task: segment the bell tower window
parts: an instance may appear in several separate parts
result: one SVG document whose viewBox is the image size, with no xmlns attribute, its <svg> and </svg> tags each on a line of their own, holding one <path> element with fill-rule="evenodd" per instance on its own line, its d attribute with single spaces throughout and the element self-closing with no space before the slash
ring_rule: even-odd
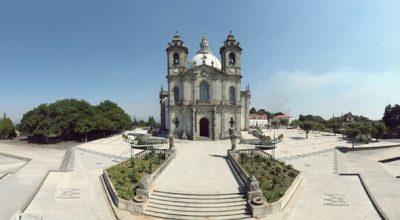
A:
<svg viewBox="0 0 400 220">
<path fill-rule="evenodd" d="M 234 66 L 236 62 L 235 58 L 235 54 L 234 53 L 230 53 L 229 56 L 229 64 L 230 66 Z"/>
<path fill-rule="evenodd" d="M 178 66 L 180 61 L 179 60 L 179 54 L 178 53 L 174 53 L 173 56 L 173 62 L 174 66 Z"/>
<path fill-rule="evenodd" d="M 175 104 L 179 104 L 179 88 L 178 87 L 174 87 L 173 91 L 174 97 L 174 102 Z"/>
<path fill-rule="evenodd" d="M 232 85 L 229 89 L 229 103 L 233 105 L 235 104 L 235 89 Z"/>
</svg>

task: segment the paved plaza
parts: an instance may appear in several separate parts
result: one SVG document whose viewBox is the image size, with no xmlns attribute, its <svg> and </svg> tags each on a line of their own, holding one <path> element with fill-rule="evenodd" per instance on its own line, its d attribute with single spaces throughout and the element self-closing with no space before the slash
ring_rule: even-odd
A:
<svg viewBox="0 0 400 220">
<path fill-rule="evenodd" d="M 395 158 L 400 156 L 400 147 L 376 148 L 380 146 L 394 146 L 400 144 L 395 141 L 383 141 L 356 145 L 356 149 L 365 149 L 357 151 L 348 151 L 352 144 L 342 140 L 342 136 L 327 133 L 311 132 L 306 140 L 305 133 L 297 129 L 285 130 L 263 130 L 266 134 L 271 136 L 283 133 L 285 137 L 276 150 L 276 158 L 292 165 L 303 173 L 303 181 L 284 211 L 267 217 L 266 219 L 381 219 L 380 212 L 382 216 L 391 219 L 399 218 L 400 178 L 400 161 Z M 0 219 L 8 219 L 23 211 L 22 219 L 116 219 L 99 178 L 103 169 L 130 158 L 130 145 L 122 140 L 121 134 L 106 138 L 65 148 L 36 146 L 15 144 L 11 142 L 0 142 L 0 206 Z M 237 193 L 243 191 L 243 186 L 233 172 L 226 159 L 226 152 L 230 147 L 230 140 L 214 141 L 194 141 L 176 140 L 177 156 L 156 181 L 155 189 L 161 191 L 193 193 Z M 254 145 L 238 144 L 239 149 L 254 148 Z M 60 172 L 61 166 L 65 166 L 64 172 Z M 167 145 L 162 145 L 158 147 L 166 149 Z M 140 218 L 132 215 L 128 218 Z M 364 188 L 359 176 L 363 179 Z"/>
</svg>

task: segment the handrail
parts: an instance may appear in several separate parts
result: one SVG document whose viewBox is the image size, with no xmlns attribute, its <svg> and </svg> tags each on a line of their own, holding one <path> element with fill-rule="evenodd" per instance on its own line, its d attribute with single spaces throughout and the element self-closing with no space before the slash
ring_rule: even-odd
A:
<svg viewBox="0 0 400 220">
<path fill-rule="evenodd" d="M 156 154 L 158 153 L 165 154 L 165 151 L 167 150 L 163 149 L 146 149 L 144 150 L 139 153 L 135 155 L 135 158 L 142 158 L 146 155 L 152 153 L 156 153 Z"/>
</svg>

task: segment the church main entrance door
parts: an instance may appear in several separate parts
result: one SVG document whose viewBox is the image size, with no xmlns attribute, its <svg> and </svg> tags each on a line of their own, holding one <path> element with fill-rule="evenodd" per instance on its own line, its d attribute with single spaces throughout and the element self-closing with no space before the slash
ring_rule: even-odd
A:
<svg viewBox="0 0 400 220">
<path fill-rule="evenodd" d="M 202 118 L 200 121 L 200 136 L 207 137 L 209 137 L 209 122 L 207 118 Z"/>
</svg>

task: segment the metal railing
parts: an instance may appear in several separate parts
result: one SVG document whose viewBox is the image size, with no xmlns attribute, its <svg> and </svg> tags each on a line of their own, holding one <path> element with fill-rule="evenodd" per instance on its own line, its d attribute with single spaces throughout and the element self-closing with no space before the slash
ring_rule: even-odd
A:
<svg viewBox="0 0 400 220">
<path fill-rule="evenodd" d="M 146 156 L 148 154 L 154 153 L 157 154 L 161 154 L 165 155 L 165 151 L 167 150 L 164 149 L 146 149 L 144 150 L 139 153 L 135 155 L 135 158 L 142 158 Z"/>
<path fill-rule="evenodd" d="M 251 154 L 255 155 L 259 155 L 264 158 L 269 159 L 273 158 L 272 157 L 271 154 L 265 152 L 259 149 L 246 149 L 242 150 L 236 150 L 240 153 L 239 154 L 243 153 L 251 155 Z"/>
</svg>

